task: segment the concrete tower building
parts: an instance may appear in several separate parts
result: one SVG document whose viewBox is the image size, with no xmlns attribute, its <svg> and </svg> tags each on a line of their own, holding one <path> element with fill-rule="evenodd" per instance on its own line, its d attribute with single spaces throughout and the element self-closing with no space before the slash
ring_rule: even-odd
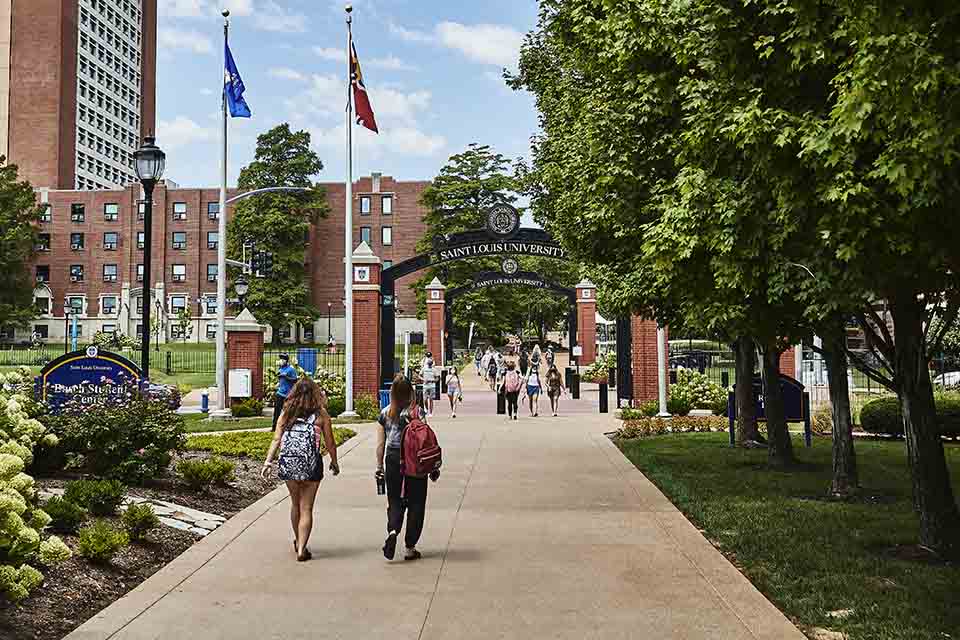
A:
<svg viewBox="0 0 960 640">
<path fill-rule="evenodd" d="M 156 95 L 156 34 L 157 0 L 0 0 L 0 153 L 20 167 L 21 175 L 39 189 L 115 189 L 135 181 L 132 156 L 144 135 L 154 132 Z"/>
</svg>

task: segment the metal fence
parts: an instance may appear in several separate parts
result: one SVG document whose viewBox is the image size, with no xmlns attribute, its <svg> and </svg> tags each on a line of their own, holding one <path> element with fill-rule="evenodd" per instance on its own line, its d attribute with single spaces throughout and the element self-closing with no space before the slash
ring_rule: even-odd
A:
<svg viewBox="0 0 960 640">
<path fill-rule="evenodd" d="M 668 353 L 671 378 L 675 379 L 676 369 L 683 368 L 695 370 L 707 376 L 708 380 L 723 387 L 728 387 L 736 383 L 735 358 L 734 352 L 726 345 L 718 341 L 700 340 L 670 341 Z"/>
<path fill-rule="evenodd" d="M 291 358 L 291 363 L 302 368 L 312 374 L 321 369 L 325 371 L 341 375 L 345 375 L 345 351 L 343 345 L 338 345 L 335 352 L 330 352 L 326 347 L 306 347 L 276 348 L 265 350 L 263 355 L 264 371 L 276 370 L 280 355 L 285 353 Z"/>
</svg>

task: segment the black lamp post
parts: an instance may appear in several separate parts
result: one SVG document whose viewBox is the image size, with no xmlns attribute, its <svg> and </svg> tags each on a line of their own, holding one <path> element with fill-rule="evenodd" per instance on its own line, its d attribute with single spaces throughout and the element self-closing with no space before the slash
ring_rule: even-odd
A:
<svg viewBox="0 0 960 640">
<path fill-rule="evenodd" d="M 141 366 L 144 380 L 149 380 L 150 351 L 149 344 L 151 317 L 151 299 L 152 287 L 151 264 L 152 240 L 152 196 L 155 185 L 162 177 L 165 164 L 165 153 L 157 147 L 153 136 L 146 136 L 142 145 L 134 154 L 136 174 L 143 188 L 145 197 L 144 220 L 143 316 L 144 338 L 141 349 Z"/>
<path fill-rule="evenodd" d="M 328 301 L 327 305 L 328 309 L 328 345 L 333 344 L 332 327 L 332 303 Z"/>
</svg>

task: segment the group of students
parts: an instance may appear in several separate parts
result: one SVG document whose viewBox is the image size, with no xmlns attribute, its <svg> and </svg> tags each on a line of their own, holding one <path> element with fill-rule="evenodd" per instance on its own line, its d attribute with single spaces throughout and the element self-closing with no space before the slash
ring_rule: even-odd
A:
<svg viewBox="0 0 960 640">
<path fill-rule="evenodd" d="M 331 419 L 327 411 L 327 399 L 321 388 L 309 378 L 303 377 L 294 382 L 285 399 L 260 476 L 266 480 L 274 476 L 285 483 L 291 499 L 290 516 L 293 533 L 293 549 L 299 562 L 310 560 L 312 555 L 308 546 L 313 524 L 313 512 L 316 496 L 324 475 L 323 452 L 330 456 L 329 468 L 335 477 L 340 471 Z M 415 387 L 406 377 L 398 375 L 391 386 L 389 405 L 382 410 L 378 418 L 375 476 L 378 488 L 384 486 L 387 499 L 387 534 L 382 550 L 384 557 L 391 561 L 395 556 L 398 538 L 406 517 L 404 561 L 418 560 L 422 555 L 416 548 L 422 533 L 425 519 L 428 478 L 435 483 L 439 477 L 439 445 L 437 466 L 424 475 L 413 473 L 405 461 L 404 450 L 405 434 L 411 425 L 423 426 L 424 413 L 416 401 Z"/>
<path fill-rule="evenodd" d="M 432 352 L 427 351 L 420 367 L 420 378 L 422 382 L 422 404 L 426 411 L 426 418 L 432 417 L 435 409 L 435 401 L 439 400 L 437 389 L 438 370 L 433 359 Z M 448 372 L 446 379 L 447 394 L 451 412 L 451 418 L 456 418 L 456 412 L 457 404 L 463 402 L 463 387 L 457 367 L 452 367 Z"/>
<path fill-rule="evenodd" d="M 520 348 L 516 358 L 507 357 L 490 347 L 484 352 L 478 347 L 474 357 L 477 374 L 485 378 L 493 391 L 504 394 L 506 402 L 508 420 L 518 420 L 518 404 L 524 396 L 528 400 L 530 417 L 539 416 L 539 397 L 545 393 L 550 400 L 552 416 L 557 417 L 559 410 L 559 400 L 565 389 L 563 377 L 555 363 L 555 356 L 551 347 L 544 354 L 536 344 L 530 354 L 524 348 Z M 547 372 L 541 375 L 541 366 L 545 366 Z"/>
</svg>

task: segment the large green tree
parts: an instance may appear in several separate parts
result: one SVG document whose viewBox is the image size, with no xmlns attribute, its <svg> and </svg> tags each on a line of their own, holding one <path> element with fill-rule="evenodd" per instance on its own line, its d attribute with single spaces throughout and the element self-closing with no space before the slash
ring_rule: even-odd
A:
<svg viewBox="0 0 960 640">
<path fill-rule="evenodd" d="M 33 302 L 34 279 L 30 271 L 31 260 L 36 250 L 38 226 L 43 209 L 38 203 L 33 187 L 27 182 L 18 180 L 18 169 L 16 165 L 6 164 L 6 158 L 0 156 L 0 272 L 4 273 L 0 281 L 0 327 L 20 327 L 26 325 L 36 314 Z"/>
<path fill-rule="evenodd" d="M 484 228 L 486 224 L 486 213 L 495 203 L 516 203 L 519 184 L 508 158 L 495 152 L 487 145 L 472 144 L 463 152 L 452 156 L 428 188 L 424 190 L 421 201 L 428 211 L 425 217 L 426 232 L 417 247 L 420 252 L 431 252 L 435 237 Z M 541 337 L 547 331 L 553 330 L 565 320 L 569 304 L 563 297 L 537 290 L 501 286 L 484 288 L 461 296 L 452 309 L 457 330 L 464 333 L 473 322 L 476 335 L 495 341 L 508 332 L 532 331 Z M 469 284 L 480 271 L 501 271 L 501 258 L 489 257 L 455 261 L 427 269 L 415 285 L 418 296 L 418 312 L 425 313 L 425 298 L 424 287 L 437 276 L 448 289 Z M 543 258 L 521 257 L 518 261 L 522 270 L 536 272 L 565 286 L 575 285 L 578 273 L 574 267 Z"/>
<path fill-rule="evenodd" d="M 313 181 L 324 167 L 320 159 L 310 146 L 311 137 L 308 131 L 291 131 L 290 126 L 284 123 L 258 136 L 254 161 L 241 170 L 237 187 L 242 191 L 278 186 L 302 187 L 310 190 L 306 193 L 267 193 L 239 202 L 231 218 L 228 249 L 235 259 L 240 259 L 243 243 L 253 243 L 256 250 L 272 252 L 272 271 L 265 277 L 251 279 L 246 305 L 260 321 L 273 327 L 273 341 L 279 341 L 280 328 L 288 323 L 309 324 L 317 318 L 319 313 L 312 303 L 305 268 L 310 225 L 329 214 L 324 188 Z"/>
</svg>

